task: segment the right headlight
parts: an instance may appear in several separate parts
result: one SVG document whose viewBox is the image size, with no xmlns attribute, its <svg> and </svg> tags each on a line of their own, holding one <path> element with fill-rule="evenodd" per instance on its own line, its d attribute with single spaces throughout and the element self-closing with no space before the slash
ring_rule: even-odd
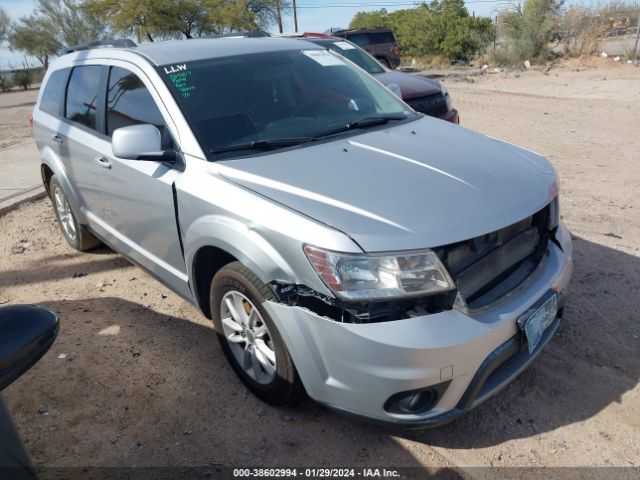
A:
<svg viewBox="0 0 640 480">
<path fill-rule="evenodd" d="M 335 295 L 344 300 L 352 301 L 377 300 L 434 294 L 454 289 L 455 285 L 448 272 L 436 254 L 430 249 L 415 251 L 374 254 L 353 254 L 334 252 L 307 245 L 304 251 L 313 268 L 324 283 Z"/>
</svg>

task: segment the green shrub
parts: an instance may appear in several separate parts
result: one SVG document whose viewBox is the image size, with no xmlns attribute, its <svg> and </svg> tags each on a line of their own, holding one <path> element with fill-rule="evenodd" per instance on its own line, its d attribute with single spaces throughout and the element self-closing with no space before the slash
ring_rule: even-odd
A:
<svg viewBox="0 0 640 480">
<path fill-rule="evenodd" d="M 525 0 L 522 10 L 518 8 L 502 12 L 498 19 L 498 26 L 499 36 L 503 37 L 504 42 L 496 48 L 495 57 L 502 60 L 504 65 L 517 65 L 527 60 L 533 63 L 543 63 L 552 57 L 550 43 L 558 34 L 558 17 L 560 6 L 559 0 Z"/>
<path fill-rule="evenodd" d="M 495 39 L 495 28 L 490 19 L 481 17 L 471 17 L 462 0 L 435 0 L 428 4 L 422 4 L 414 8 L 401 10 L 389 13 L 384 9 L 372 12 L 358 12 L 350 24 L 350 28 L 362 28 L 387 27 L 392 29 L 404 55 L 416 57 L 443 57 L 449 60 L 469 60 L 486 49 L 487 45 Z"/>
<path fill-rule="evenodd" d="M 28 69 L 19 70 L 15 72 L 13 79 L 14 84 L 21 87 L 25 90 L 29 89 L 33 82 L 33 75 L 30 69 L 26 68 Z"/>
<path fill-rule="evenodd" d="M 12 79 L 9 77 L 5 75 L 0 75 L 0 91 L 4 92 L 8 91 L 12 88 L 13 84 Z"/>
<path fill-rule="evenodd" d="M 604 35 L 607 29 L 605 19 L 600 15 L 598 11 L 579 6 L 572 6 L 563 14 L 561 23 L 563 32 L 563 47 L 564 53 L 570 57 L 577 57 L 582 55 L 595 53 L 598 50 L 600 38 Z"/>
</svg>

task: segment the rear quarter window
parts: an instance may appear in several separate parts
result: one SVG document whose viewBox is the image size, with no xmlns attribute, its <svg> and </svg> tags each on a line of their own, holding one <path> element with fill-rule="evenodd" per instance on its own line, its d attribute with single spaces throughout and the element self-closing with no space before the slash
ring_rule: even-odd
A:
<svg viewBox="0 0 640 480">
<path fill-rule="evenodd" d="M 65 88 L 69 75 L 70 69 L 66 68 L 66 69 L 57 70 L 51 74 L 45 86 L 40 103 L 40 110 L 56 116 L 61 115 L 63 111 L 63 103 Z"/>
</svg>

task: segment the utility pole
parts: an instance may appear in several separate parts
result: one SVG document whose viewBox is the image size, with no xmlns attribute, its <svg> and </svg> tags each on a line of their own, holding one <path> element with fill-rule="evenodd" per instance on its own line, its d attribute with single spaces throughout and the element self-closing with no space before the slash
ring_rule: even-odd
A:
<svg viewBox="0 0 640 480">
<path fill-rule="evenodd" d="M 279 28 L 279 33 L 283 33 L 283 26 L 281 12 L 281 7 L 280 0 L 277 0 L 276 6 L 277 8 L 277 17 Z"/>
<path fill-rule="evenodd" d="M 640 13 L 639 11 L 637 30 L 636 35 L 635 44 L 633 52 L 634 57 L 637 57 L 638 55 L 638 50 L 637 52 L 640 35 Z"/>
<path fill-rule="evenodd" d="M 296 0 L 293 0 L 293 5 L 294 23 L 294 31 L 297 32 L 298 32 L 298 26 L 297 13 Z"/>
</svg>

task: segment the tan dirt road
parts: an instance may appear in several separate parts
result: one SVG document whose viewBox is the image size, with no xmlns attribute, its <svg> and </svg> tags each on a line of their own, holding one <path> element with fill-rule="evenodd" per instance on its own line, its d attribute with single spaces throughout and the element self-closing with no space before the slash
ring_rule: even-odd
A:
<svg viewBox="0 0 640 480">
<path fill-rule="evenodd" d="M 562 214 L 575 237 L 575 272 L 565 319 L 557 336 L 529 369 L 503 392 L 458 421 L 436 430 L 409 432 L 383 430 L 328 411 L 312 403 L 282 410 L 266 406 L 247 393 L 226 363 L 208 321 L 192 307 L 107 248 L 83 255 L 70 249 L 59 232 L 50 204 L 45 200 L 22 207 L 0 218 L 0 304 L 26 302 L 47 304 L 62 313 L 59 339 L 41 362 L 2 393 L 37 466 L 229 465 L 234 466 L 346 465 L 464 467 L 471 476 L 495 475 L 512 476 L 512 470 L 474 470 L 467 467 L 554 466 L 640 466 L 640 298 L 640 68 L 620 66 L 585 68 L 572 64 L 545 74 L 540 72 L 488 75 L 473 82 L 446 82 L 465 126 L 541 152 L 551 160 L 561 177 Z M 37 412 L 46 403 L 48 415 Z"/>
</svg>

